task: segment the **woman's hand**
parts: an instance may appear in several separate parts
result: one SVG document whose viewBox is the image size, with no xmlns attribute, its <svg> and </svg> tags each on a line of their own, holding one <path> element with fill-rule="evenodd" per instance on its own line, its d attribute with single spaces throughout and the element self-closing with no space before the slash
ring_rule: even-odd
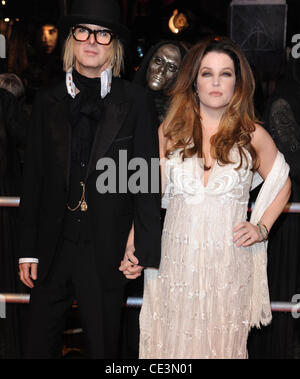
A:
<svg viewBox="0 0 300 379">
<path fill-rule="evenodd" d="M 262 242 L 263 238 L 261 234 L 258 226 L 254 225 L 249 222 L 243 222 L 234 228 L 235 237 L 234 235 L 234 240 L 233 240 L 237 247 L 247 247 L 253 245 L 253 244 L 258 242 Z"/>
</svg>

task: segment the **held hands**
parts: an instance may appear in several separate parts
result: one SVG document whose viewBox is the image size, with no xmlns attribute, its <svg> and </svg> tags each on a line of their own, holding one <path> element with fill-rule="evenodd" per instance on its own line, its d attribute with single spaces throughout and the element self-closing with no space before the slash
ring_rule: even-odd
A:
<svg viewBox="0 0 300 379">
<path fill-rule="evenodd" d="M 124 257 L 119 268 L 120 271 L 122 271 L 126 278 L 132 280 L 137 278 L 142 275 L 141 274 L 144 268 L 144 267 L 138 265 L 139 261 L 138 260 L 135 256 L 134 254 L 135 250 L 134 243 L 134 228 L 132 225 L 132 228 L 129 234 L 125 252 Z"/>
<path fill-rule="evenodd" d="M 264 239 L 260 231 L 259 226 L 251 224 L 250 222 L 243 222 L 234 228 L 234 231 L 235 235 L 233 240 L 237 247 L 247 247 L 253 245 L 253 244 L 258 242 L 262 242 Z"/>
<path fill-rule="evenodd" d="M 28 287 L 32 289 L 34 286 L 34 285 L 33 281 L 37 280 L 37 270 L 38 264 L 36 263 L 21 263 L 23 264 L 19 264 L 19 276 L 21 281 Z"/>
<path fill-rule="evenodd" d="M 138 265 L 138 261 L 136 257 L 134 256 L 133 251 L 131 252 L 126 249 L 124 257 L 119 268 L 120 271 L 122 271 L 126 278 L 132 280 L 137 278 L 142 275 L 141 274 L 144 268 L 144 267 Z"/>
</svg>

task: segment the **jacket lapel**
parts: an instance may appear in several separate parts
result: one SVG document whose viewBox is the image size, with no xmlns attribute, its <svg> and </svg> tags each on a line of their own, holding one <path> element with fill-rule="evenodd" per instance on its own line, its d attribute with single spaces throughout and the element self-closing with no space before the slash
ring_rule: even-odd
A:
<svg viewBox="0 0 300 379">
<path fill-rule="evenodd" d="M 119 79 L 114 79 L 111 93 L 104 99 L 103 113 L 100 121 L 97 130 L 91 154 L 87 173 L 87 177 L 96 169 L 96 165 L 99 159 L 103 157 L 108 150 L 120 130 L 130 108 L 130 102 L 125 99 L 122 83 Z"/>
<path fill-rule="evenodd" d="M 69 121 L 68 102 L 68 96 L 65 86 L 64 82 L 52 95 L 53 106 L 49 108 L 49 118 L 50 126 L 53 138 L 55 145 L 55 152 L 57 159 L 57 163 L 63 168 L 64 172 L 65 181 L 66 189 L 70 188 L 69 187 L 69 177 L 71 158 L 71 126 Z"/>
<path fill-rule="evenodd" d="M 111 93 L 104 98 L 103 112 L 97 130 L 91 153 L 86 178 L 96 169 L 96 165 L 99 159 L 103 157 L 108 150 L 121 128 L 131 106 L 130 102 L 126 100 L 123 87 L 122 81 L 114 78 Z M 49 108 L 49 120 L 52 134 L 55 145 L 55 153 L 57 157 L 57 163 L 63 168 L 64 172 L 66 189 L 68 190 L 69 186 L 69 182 L 71 158 L 71 127 L 69 119 L 68 104 L 69 96 L 66 90 L 65 83 L 63 83 L 50 95 L 53 102 L 53 106 Z"/>
</svg>

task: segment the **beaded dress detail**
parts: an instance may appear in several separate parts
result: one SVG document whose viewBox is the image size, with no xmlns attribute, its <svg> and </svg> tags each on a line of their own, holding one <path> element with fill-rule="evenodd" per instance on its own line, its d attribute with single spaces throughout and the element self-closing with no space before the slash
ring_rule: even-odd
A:
<svg viewBox="0 0 300 379">
<path fill-rule="evenodd" d="M 236 147 L 231 150 L 230 157 L 232 164 L 220 165 L 216 161 L 210 172 L 206 186 L 204 186 L 204 170 L 196 156 L 182 161 L 179 151 L 175 151 L 166 164 L 167 185 L 163 203 L 167 209 L 162 238 L 162 256 L 159 270 L 153 269 L 145 269 L 145 281 L 143 303 L 140 315 L 140 358 L 180 359 L 207 358 L 247 358 L 247 339 L 250 327 L 251 311 L 251 296 L 253 284 L 253 261 L 250 247 L 237 247 L 233 241 L 234 234 L 233 229 L 241 222 L 246 221 L 248 208 L 249 193 L 253 177 L 251 155 L 246 151 L 248 167 L 244 158 L 240 169 L 240 155 Z"/>
</svg>

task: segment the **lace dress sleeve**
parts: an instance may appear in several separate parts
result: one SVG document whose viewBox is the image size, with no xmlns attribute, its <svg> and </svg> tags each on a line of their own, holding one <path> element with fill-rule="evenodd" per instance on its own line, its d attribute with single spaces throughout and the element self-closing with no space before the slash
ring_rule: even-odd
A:
<svg viewBox="0 0 300 379">
<path fill-rule="evenodd" d="M 276 100 L 271 104 L 269 116 L 266 120 L 266 128 L 269 132 L 274 140 L 278 148 L 284 155 L 286 160 L 290 166 L 290 175 L 292 179 L 300 185 L 300 126 L 296 119 L 293 111 L 289 103 L 285 99 L 281 98 Z"/>
</svg>

